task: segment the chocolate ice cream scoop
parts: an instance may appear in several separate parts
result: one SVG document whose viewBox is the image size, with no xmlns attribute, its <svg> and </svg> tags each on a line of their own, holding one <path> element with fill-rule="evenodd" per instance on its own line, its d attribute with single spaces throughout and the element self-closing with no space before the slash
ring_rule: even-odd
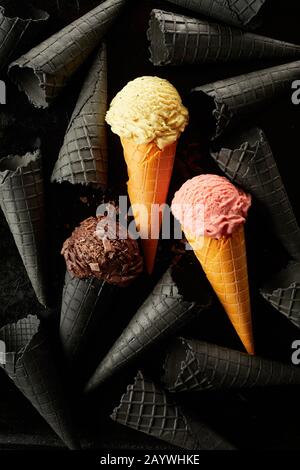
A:
<svg viewBox="0 0 300 470">
<path fill-rule="evenodd" d="M 112 284 L 125 287 L 137 277 L 143 271 L 143 261 L 140 255 L 137 241 L 131 238 L 125 227 L 122 226 L 112 219 L 102 216 L 87 218 L 75 229 L 70 238 L 65 241 L 61 252 L 65 258 L 68 271 L 74 276 L 81 279 L 91 277 L 95 277 L 106 281 Z"/>
</svg>

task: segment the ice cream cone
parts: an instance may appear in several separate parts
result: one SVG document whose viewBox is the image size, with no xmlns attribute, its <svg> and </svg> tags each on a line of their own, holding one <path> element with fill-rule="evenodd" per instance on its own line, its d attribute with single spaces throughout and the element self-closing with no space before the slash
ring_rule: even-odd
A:
<svg viewBox="0 0 300 470">
<path fill-rule="evenodd" d="M 211 154 L 219 166 L 229 179 L 254 196 L 260 204 L 262 210 L 265 210 L 266 214 L 275 234 L 281 242 L 289 255 L 295 259 L 300 260 L 300 229 L 280 174 L 271 148 L 265 135 L 262 130 L 255 128 L 247 131 L 241 135 L 235 134 L 233 138 L 224 145 L 221 151 Z"/>
<path fill-rule="evenodd" d="M 224 62 L 279 58 L 291 58 L 300 56 L 300 46 L 247 32 L 224 25 L 217 24 L 206 21 L 160 10 L 152 10 L 149 24 L 148 37 L 150 44 L 151 61 L 156 65 L 174 65 Z"/>
<path fill-rule="evenodd" d="M 205 236 L 194 237 L 183 228 L 187 239 L 193 249 L 196 256 L 200 262 L 207 277 L 225 310 L 244 346 L 249 354 L 254 354 L 254 347 L 252 327 L 247 262 L 245 240 L 243 227 L 233 233 L 231 237 L 223 238 L 219 240 Z"/>
<path fill-rule="evenodd" d="M 287 267 L 275 275 L 270 281 L 265 284 L 261 290 L 261 293 L 266 300 L 276 309 L 291 321 L 296 326 L 300 329 L 300 263 L 296 262 L 290 262 Z"/>
<path fill-rule="evenodd" d="M 212 174 L 202 174 L 186 181 L 176 193 L 173 199 L 171 208 L 174 215 L 180 223 L 186 237 L 201 265 L 206 275 L 238 334 L 248 353 L 254 354 L 254 349 L 252 327 L 246 251 L 244 228 L 251 205 L 251 196 L 235 186 L 226 178 Z"/>
<path fill-rule="evenodd" d="M 9 376 L 16 386 L 31 403 L 57 434 L 69 448 L 74 449 L 79 447 L 74 431 L 70 416 L 68 402 L 63 389 L 60 377 L 56 367 L 53 355 L 52 345 L 44 330 L 39 330 L 39 322 L 36 316 L 30 316 L 12 325 L 7 325 L 0 330 L 0 339 L 5 342 L 6 348 L 6 362 L 3 366 Z"/>
<path fill-rule="evenodd" d="M 105 115 L 107 108 L 107 76 L 106 45 L 102 44 L 93 66 L 84 85 L 69 124 L 59 156 L 54 168 L 52 176 L 52 181 L 62 182 L 67 181 L 73 184 L 93 185 L 102 189 L 106 189 L 107 183 L 107 149 Z"/>
<path fill-rule="evenodd" d="M 247 115 L 258 111 L 275 99 L 291 91 L 292 82 L 300 79 L 300 61 L 297 61 L 257 71 L 194 88 L 191 94 L 191 100 L 200 98 L 203 93 L 212 99 L 213 105 L 213 114 L 215 121 L 215 129 L 212 138 L 217 138 L 230 126 L 234 125 Z"/>
<path fill-rule="evenodd" d="M 117 294 L 118 287 L 112 285 L 104 281 L 95 278 L 83 279 L 78 279 L 73 277 L 67 272 L 66 274 L 62 300 L 61 316 L 60 321 L 60 337 L 63 349 L 68 361 L 71 366 L 75 365 L 80 354 L 87 345 L 92 333 L 97 325 L 97 318 L 109 315 L 111 314 L 111 308 L 113 301 Z"/>
<path fill-rule="evenodd" d="M 0 7 L 0 69 L 4 68 L 16 55 L 24 52 L 24 48 L 29 47 L 32 42 L 38 35 L 44 25 L 49 18 L 49 14 L 45 11 L 33 7 L 28 4 L 24 7 L 17 4 L 17 2 L 9 2 L 5 1 Z M 26 8 L 26 15 L 24 15 L 24 8 Z"/>
<path fill-rule="evenodd" d="M 183 106 L 181 98 L 178 92 L 169 81 L 154 76 L 143 76 L 129 82 L 114 98 L 106 115 L 106 121 L 111 127 L 112 131 L 120 137 L 128 170 L 128 192 L 136 225 L 141 238 L 147 271 L 151 274 L 153 270 L 162 220 L 162 214 L 167 198 L 174 162 L 178 139 L 188 123 L 188 110 Z"/>
<path fill-rule="evenodd" d="M 44 192 L 43 185 L 42 165 L 40 152 L 38 150 L 33 153 L 27 153 L 24 157 L 16 156 L 9 156 L 1 160 L 0 165 L 0 205 L 11 231 L 30 280 L 40 303 L 46 305 L 47 301 L 46 290 L 46 279 L 44 258 L 45 250 Z"/>
<path fill-rule="evenodd" d="M 252 29 L 256 27 L 259 20 L 258 16 L 266 1 L 266 0 L 209 0 L 167 0 L 172 3 L 202 14 L 236 26 L 244 27 L 248 29 Z"/>
<path fill-rule="evenodd" d="M 170 347 L 164 366 L 165 371 L 164 378 L 164 382 L 168 389 L 173 392 L 196 391 L 204 391 L 209 390 L 249 388 L 270 386 L 300 384 L 300 371 L 296 367 L 267 359 L 248 355 L 240 352 L 204 342 L 182 338 L 178 338 L 173 341 Z"/>
<path fill-rule="evenodd" d="M 205 283 L 205 279 L 195 288 L 201 290 L 201 296 L 193 300 L 186 300 L 179 291 L 177 284 L 173 279 L 173 269 L 171 266 L 162 277 L 150 295 L 138 310 L 128 325 L 98 367 L 87 385 L 88 392 L 106 380 L 116 372 L 125 367 L 149 349 L 191 321 L 211 305 L 212 300 L 211 295 Z"/>
<path fill-rule="evenodd" d="M 125 139 L 121 139 L 124 155 L 128 170 L 128 192 L 137 228 L 141 234 L 142 240 L 141 240 L 146 267 L 149 273 L 153 271 L 157 248 L 162 217 L 162 213 L 159 214 L 159 222 L 153 224 L 152 219 L 152 214 L 154 214 L 153 205 L 161 206 L 166 203 L 175 157 L 177 142 L 164 148 L 163 150 L 159 149 L 155 143 L 143 144 L 136 144 L 133 140 Z"/>
<path fill-rule="evenodd" d="M 228 450 L 234 448 L 225 439 L 219 436 L 206 425 L 190 417 L 183 407 L 178 405 L 163 389 L 157 385 L 150 379 L 146 377 L 139 371 L 133 384 L 127 387 L 127 392 L 121 397 L 121 401 L 119 407 L 115 408 L 111 416 L 113 421 L 162 440 L 180 448 L 191 450 Z"/>
<path fill-rule="evenodd" d="M 125 0 L 106 0 L 82 17 L 72 23 L 28 52 L 10 65 L 9 70 L 10 77 L 18 86 L 20 90 L 25 92 L 29 100 L 37 107 L 46 108 L 61 92 L 71 77 L 97 46 L 110 27 L 112 23 L 126 2 Z"/>
</svg>

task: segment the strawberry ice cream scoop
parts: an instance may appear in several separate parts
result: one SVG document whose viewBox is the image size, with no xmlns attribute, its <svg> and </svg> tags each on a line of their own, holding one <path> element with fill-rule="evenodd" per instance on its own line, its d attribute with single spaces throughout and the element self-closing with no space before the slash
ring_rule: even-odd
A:
<svg viewBox="0 0 300 470">
<path fill-rule="evenodd" d="M 236 187 L 228 180 L 224 177 L 208 174 L 194 177 L 186 182 L 176 193 L 172 202 L 172 213 L 179 221 L 184 231 L 197 236 L 207 236 L 215 239 L 219 239 L 223 237 L 230 237 L 239 227 L 245 223 L 248 212 L 251 205 L 251 196 Z"/>
</svg>

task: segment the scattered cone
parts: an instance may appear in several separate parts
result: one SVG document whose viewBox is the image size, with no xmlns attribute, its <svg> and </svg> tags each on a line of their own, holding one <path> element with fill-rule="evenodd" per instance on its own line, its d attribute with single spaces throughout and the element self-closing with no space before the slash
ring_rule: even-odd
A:
<svg viewBox="0 0 300 470">
<path fill-rule="evenodd" d="M 65 283 L 63 293 L 60 324 L 60 337 L 63 349 L 70 365 L 75 365 L 81 352 L 87 344 L 97 322 L 98 316 L 105 316 L 110 314 L 111 307 L 116 294 L 117 287 L 95 278 L 90 278 L 85 280 L 74 278 L 67 271 L 65 279 Z"/>
<path fill-rule="evenodd" d="M 300 56 L 300 46 L 247 32 L 224 25 L 214 24 L 204 20 L 200 20 L 177 14 L 160 10 L 152 10 L 149 24 L 148 37 L 150 44 L 151 61 L 157 66 L 170 64 L 175 65 L 225 62 L 249 60 L 291 58 Z"/>
<path fill-rule="evenodd" d="M 62 440 L 70 449 L 77 449 L 79 446 L 74 431 L 69 412 L 68 401 L 61 384 L 61 379 L 54 363 L 52 347 L 48 338 L 43 330 L 39 330 L 39 322 L 36 316 L 29 316 L 14 324 L 3 327 L 0 331 L 0 339 L 5 342 L 6 348 L 6 363 L 2 365 L 11 379 L 22 393 L 26 397 Z"/>
<path fill-rule="evenodd" d="M 283 270 L 275 275 L 261 290 L 261 293 L 266 300 L 276 309 L 291 321 L 296 326 L 300 329 L 300 263 L 294 262 L 290 262 L 288 266 Z"/>
<path fill-rule="evenodd" d="M 60 182 L 67 181 L 73 184 L 77 184 L 92 185 L 105 190 L 107 186 L 107 146 L 105 116 L 107 108 L 107 70 L 106 47 L 104 43 L 100 49 L 96 59 L 82 90 L 69 124 L 61 150 L 53 171 L 52 178 L 53 182 Z"/>
<path fill-rule="evenodd" d="M 290 202 L 270 146 L 265 135 L 261 129 L 254 128 L 241 135 L 237 135 L 218 152 L 211 154 L 222 170 L 230 180 L 240 186 L 246 191 L 253 195 L 269 215 L 270 221 L 274 232 L 290 256 L 296 260 L 300 260 L 300 230 L 292 207 Z"/>
<path fill-rule="evenodd" d="M 256 27 L 259 20 L 258 16 L 266 1 L 267 0 L 222 0 L 218 1 L 214 0 L 167 0 L 172 3 L 202 14 L 216 19 L 222 22 L 231 24 L 237 26 L 244 27 L 248 29 L 252 29 Z"/>
<path fill-rule="evenodd" d="M 0 205 L 12 233 L 30 280 L 40 303 L 45 306 L 47 302 L 46 292 L 44 255 L 45 253 L 45 237 L 44 194 L 42 168 L 41 156 L 39 150 L 32 153 L 28 153 L 24 156 L 9 156 L 1 160 L 0 165 Z"/>
<path fill-rule="evenodd" d="M 170 347 L 164 366 L 164 382 L 168 389 L 173 392 L 196 391 L 227 389 L 249 388 L 270 386 L 300 384 L 300 373 L 299 369 L 293 366 L 279 363 L 275 361 L 270 360 L 248 355 L 240 352 L 204 342 L 182 338 L 178 338 L 173 341 Z"/>
<path fill-rule="evenodd" d="M 72 23 L 21 57 L 10 65 L 9 70 L 10 77 L 18 86 L 20 90 L 25 92 L 28 98 L 33 105 L 40 108 L 46 108 L 61 92 L 71 77 L 99 44 L 101 40 L 108 30 L 126 2 L 126 0 L 106 0 L 82 17 Z"/>
<path fill-rule="evenodd" d="M 158 283 L 151 294 L 142 305 L 101 363 L 88 383 L 86 390 L 90 391 L 95 388 L 119 370 L 126 366 L 150 348 L 199 315 L 199 311 L 204 310 L 211 305 L 211 297 L 209 292 L 207 293 L 205 284 L 203 284 L 205 292 L 202 305 L 197 304 L 196 309 L 196 302 L 184 299 L 172 277 L 172 269 L 169 268 Z"/>
<path fill-rule="evenodd" d="M 115 408 L 111 416 L 112 420 L 118 423 L 162 440 L 180 448 L 191 450 L 232 450 L 234 447 L 204 424 L 191 418 L 187 412 L 180 406 L 161 388 L 145 376 L 139 371 L 133 384 L 127 387 L 127 392 L 121 397 L 121 401 L 119 407 Z"/>
<path fill-rule="evenodd" d="M 213 115 L 215 120 L 215 129 L 212 138 L 217 138 L 230 126 L 239 122 L 241 118 L 251 113 L 257 112 L 274 99 L 286 93 L 290 92 L 291 88 L 292 82 L 300 79 L 300 61 L 285 64 L 222 80 L 209 84 L 194 88 L 191 95 L 192 100 L 202 99 L 203 94 L 208 96 L 214 103 Z"/>
<path fill-rule="evenodd" d="M 5 1 L 4 5 L 0 5 L 0 68 L 3 69 L 16 55 L 24 52 L 24 46 L 28 48 L 35 38 L 37 37 L 49 18 L 49 14 L 45 11 L 33 7 L 29 5 L 21 5 L 16 2 L 9 2 Z M 24 11 L 26 8 L 26 15 L 24 15 Z"/>
</svg>

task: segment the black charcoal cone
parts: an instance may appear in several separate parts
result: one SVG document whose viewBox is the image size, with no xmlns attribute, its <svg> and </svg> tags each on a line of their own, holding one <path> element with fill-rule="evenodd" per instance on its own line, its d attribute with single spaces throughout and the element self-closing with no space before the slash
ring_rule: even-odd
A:
<svg viewBox="0 0 300 470">
<path fill-rule="evenodd" d="M 183 407 L 178 405 L 175 401 L 164 389 L 157 385 L 150 379 L 146 377 L 139 370 L 133 384 L 127 387 L 127 391 L 121 398 L 119 406 L 115 408 L 111 416 L 112 420 L 118 423 L 157 438 L 178 447 L 189 450 L 232 450 L 234 447 L 204 424 L 193 418 L 187 413 Z"/>
<path fill-rule="evenodd" d="M 49 18 L 49 14 L 45 11 L 33 7 L 28 4 L 22 4 L 17 0 L 6 1 L 2 0 L 0 2 L 0 69 L 3 69 L 18 54 L 23 53 L 32 43 L 36 39 Z"/>
<path fill-rule="evenodd" d="M 155 66 L 164 65 L 196 64 L 255 60 L 282 59 L 292 59 L 300 56 L 300 46 L 243 31 L 232 27 L 209 22 L 203 19 L 197 19 L 161 10 L 152 10 L 149 24 L 148 37 L 150 45 L 151 60 Z"/>
<path fill-rule="evenodd" d="M 275 275 L 269 282 L 265 284 L 261 290 L 261 293 L 266 300 L 276 309 L 291 321 L 296 326 L 300 329 L 300 263 L 291 261 L 287 267 Z"/>
<path fill-rule="evenodd" d="M 218 165 L 228 178 L 234 183 L 238 185 L 255 197 L 266 214 L 269 218 L 268 222 L 270 223 L 274 233 L 281 242 L 288 254 L 296 260 L 300 260 L 300 229 L 280 174 L 271 148 L 265 135 L 261 129 L 253 128 L 242 134 L 235 134 L 233 138 L 225 144 L 221 150 L 212 154 L 213 157 Z"/>
<path fill-rule="evenodd" d="M 4 214 L 14 239 L 32 285 L 39 301 L 42 305 L 46 305 L 47 301 L 46 289 L 45 256 L 46 251 L 45 230 L 45 219 L 44 190 L 42 168 L 42 159 L 38 149 L 33 153 L 28 153 L 23 156 L 10 156 L 1 160 L 0 165 L 0 206 Z"/>
<path fill-rule="evenodd" d="M 211 100 L 213 104 L 213 116 L 215 120 L 215 128 L 212 138 L 217 138 L 230 126 L 236 125 L 243 118 L 250 114 L 257 112 L 275 100 L 291 91 L 293 81 L 300 79 L 300 61 L 297 61 L 281 65 L 222 80 L 212 83 L 200 86 L 193 89 L 190 97 L 191 101 L 197 101 L 199 107 L 201 104 L 201 99 L 205 97 Z"/>
<path fill-rule="evenodd" d="M 20 90 L 25 92 L 29 100 L 37 107 L 46 108 L 62 91 L 71 77 L 99 44 L 102 38 L 107 32 L 124 5 L 126 4 L 126 0 L 106 0 L 98 6 L 39 45 L 34 48 L 11 64 L 9 68 L 9 73 L 11 78 L 18 86 Z"/>
<path fill-rule="evenodd" d="M 90 391 L 98 386 L 119 370 L 125 367 L 150 348 L 164 339 L 197 316 L 201 310 L 205 310 L 211 303 L 211 299 L 210 295 L 204 296 L 202 305 L 198 305 L 195 301 L 185 299 L 178 289 L 178 285 L 174 280 L 172 274 L 172 267 L 170 267 L 163 276 L 149 296 L 139 309 L 123 332 L 98 367 L 88 383 L 85 391 Z M 206 283 L 198 288 L 206 292 Z"/>
<path fill-rule="evenodd" d="M 71 414 L 69 408 L 68 398 L 62 385 L 62 379 L 56 367 L 52 343 L 43 329 L 39 329 L 39 322 L 36 316 L 29 316 L 14 324 L 3 327 L 0 331 L 0 339 L 6 344 L 6 363 L 2 366 L 6 371 L 8 375 L 17 387 L 46 421 L 62 440 L 68 448 L 75 449 L 79 447 L 76 435 L 71 418 Z"/>
<path fill-rule="evenodd" d="M 74 367 L 81 353 L 86 347 L 97 326 L 99 317 L 110 316 L 113 302 L 119 292 L 119 288 L 97 278 L 79 279 L 72 277 L 67 271 L 63 292 L 60 325 L 60 337 L 63 349 L 70 365 Z"/>
<path fill-rule="evenodd" d="M 169 2 L 216 19 L 222 22 L 250 29 L 255 28 L 260 20 L 258 16 L 262 8 L 266 2 L 266 0 L 168 0 Z"/>
<path fill-rule="evenodd" d="M 164 366 L 165 373 L 164 378 L 164 382 L 167 388 L 173 392 L 219 390 L 248 388 L 285 385 L 300 385 L 300 370 L 293 366 L 284 364 L 215 345 L 205 342 L 181 338 L 177 338 L 171 343 Z"/>
<path fill-rule="evenodd" d="M 67 181 L 73 184 L 93 185 L 105 190 L 107 186 L 107 141 L 105 119 L 107 108 L 107 68 L 106 47 L 103 43 L 98 53 L 95 61 L 85 82 L 69 124 L 59 156 L 54 168 L 52 176 L 52 181 L 61 182 Z"/>
</svg>

